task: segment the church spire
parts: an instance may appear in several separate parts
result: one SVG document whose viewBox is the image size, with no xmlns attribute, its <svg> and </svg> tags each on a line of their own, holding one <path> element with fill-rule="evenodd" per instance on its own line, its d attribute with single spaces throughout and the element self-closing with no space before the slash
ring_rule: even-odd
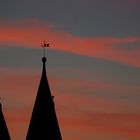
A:
<svg viewBox="0 0 140 140">
<path fill-rule="evenodd" d="M 58 123 L 55 111 L 54 103 L 49 86 L 46 73 L 46 69 L 45 65 L 46 63 L 46 59 L 45 55 L 42 59 L 43 65 L 42 74 L 39 87 L 38 90 L 37 95 L 34 106 L 31 119 L 29 126 L 29 128 L 27 134 L 26 140 L 62 140 L 62 139 Z"/>
<path fill-rule="evenodd" d="M 4 117 L 2 110 L 2 106 L 0 101 L 0 140 L 10 140 L 9 132 L 8 131 Z"/>
</svg>

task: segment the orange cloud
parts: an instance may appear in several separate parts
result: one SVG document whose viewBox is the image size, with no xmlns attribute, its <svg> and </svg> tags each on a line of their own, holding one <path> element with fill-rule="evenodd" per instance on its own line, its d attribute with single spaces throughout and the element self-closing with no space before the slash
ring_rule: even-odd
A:
<svg viewBox="0 0 140 140">
<path fill-rule="evenodd" d="M 74 129 L 74 130 L 79 132 L 82 135 L 91 133 L 93 135 L 97 135 L 95 134 L 102 135 L 107 135 L 114 136 L 114 138 L 118 135 L 122 136 L 126 139 L 131 138 L 129 137 L 133 138 L 131 139 L 140 138 L 140 133 L 139 135 L 140 127 L 139 129 L 140 121 L 140 115 L 138 114 L 123 114 L 115 113 L 117 114 L 110 113 L 106 113 L 92 112 L 94 113 L 88 112 L 81 112 L 80 114 L 76 113 L 74 115 L 76 116 L 72 118 L 63 118 L 62 120 L 62 124 L 64 127 L 64 128 L 69 130 Z"/>
<path fill-rule="evenodd" d="M 53 49 L 70 52 L 82 55 L 99 58 L 107 60 L 114 61 L 134 66 L 139 67 L 140 67 L 140 48 L 136 47 L 138 48 L 132 47 L 134 48 L 129 51 L 126 46 L 126 49 L 122 49 L 122 48 L 117 46 L 119 45 L 123 46 L 124 45 L 136 43 L 140 43 L 140 38 L 138 37 L 114 38 L 116 37 L 93 37 L 89 38 L 77 36 L 64 32 L 59 31 L 55 31 L 55 27 L 51 26 L 48 26 L 35 20 L 26 20 L 25 21 L 21 21 L 14 24 L 14 23 L 10 25 L 8 24 L 1 24 L 0 27 L 0 43 L 10 43 L 17 44 L 20 46 L 38 48 L 41 41 L 45 39 L 50 42 Z"/>
<path fill-rule="evenodd" d="M 49 77 L 49 81 L 52 93 L 56 98 L 56 101 L 62 105 L 64 105 L 71 104 L 71 108 L 78 108 L 89 109 L 98 111 L 102 111 L 106 110 L 106 112 L 136 112 L 140 110 L 139 106 L 137 106 L 138 101 L 135 101 L 135 103 L 131 104 L 132 103 L 134 99 L 131 99 L 131 102 L 123 102 L 123 100 L 120 100 L 120 97 L 129 97 L 137 96 L 140 90 L 140 87 L 137 85 L 127 85 L 129 86 L 115 83 L 105 83 L 101 81 L 100 82 L 96 82 L 84 80 L 70 79 L 57 77 L 50 75 Z M 4 69 L 0 69 L 0 86 L 1 96 L 4 101 L 8 107 L 13 108 L 27 108 L 30 106 L 32 106 L 37 92 L 40 79 L 40 74 L 39 74 L 33 70 L 29 69 L 19 70 L 9 69 L 11 70 Z M 110 93 L 106 93 L 106 91 L 108 92 Z M 133 93 L 129 93 L 129 91 L 131 92 Z M 136 93 L 134 92 L 132 91 L 136 91 Z M 95 108 L 90 108 L 93 107 Z"/>
</svg>

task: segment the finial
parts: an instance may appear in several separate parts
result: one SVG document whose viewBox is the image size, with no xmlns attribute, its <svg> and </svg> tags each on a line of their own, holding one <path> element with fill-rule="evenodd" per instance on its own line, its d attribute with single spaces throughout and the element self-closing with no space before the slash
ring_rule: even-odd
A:
<svg viewBox="0 0 140 140">
<path fill-rule="evenodd" d="M 43 57 L 42 60 L 43 63 L 47 62 L 46 61 L 46 57 Z"/>
<path fill-rule="evenodd" d="M 50 47 L 49 43 L 46 43 L 45 40 L 41 43 L 41 47 L 43 47 L 43 57 L 45 57 L 45 49 L 46 47 Z M 42 60 L 43 62 L 43 59 Z M 45 62 L 46 62 L 46 61 L 45 60 Z"/>
</svg>

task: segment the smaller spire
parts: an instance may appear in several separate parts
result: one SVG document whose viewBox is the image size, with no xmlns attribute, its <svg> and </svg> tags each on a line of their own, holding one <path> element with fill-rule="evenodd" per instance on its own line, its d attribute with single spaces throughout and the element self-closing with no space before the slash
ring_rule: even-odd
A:
<svg viewBox="0 0 140 140">
<path fill-rule="evenodd" d="M 5 120 L 2 110 L 1 99 L 0 97 L 0 140 L 11 140 L 10 137 L 7 126 Z"/>
<path fill-rule="evenodd" d="M 0 99 L 0 110 L 2 107 L 1 100 L 1 96 Z"/>
</svg>

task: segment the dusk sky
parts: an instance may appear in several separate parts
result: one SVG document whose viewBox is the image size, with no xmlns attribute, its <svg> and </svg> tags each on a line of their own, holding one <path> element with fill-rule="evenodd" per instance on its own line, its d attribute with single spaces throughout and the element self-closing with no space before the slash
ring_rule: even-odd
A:
<svg viewBox="0 0 140 140">
<path fill-rule="evenodd" d="M 42 62 L 43 50 L 40 45 L 43 40 L 49 42 L 51 47 L 46 49 L 46 53 L 47 61 L 46 65 L 47 69 L 47 74 L 52 94 L 54 97 L 57 116 L 63 140 L 140 140 L 140 0 L 24 0 L 1 0 L 0 5 L 0 94 L 2 101 L 3 111 L 10 134 L 12 140 L 25 140 L 30 119 L 42 72 Z"/>
</svg>

